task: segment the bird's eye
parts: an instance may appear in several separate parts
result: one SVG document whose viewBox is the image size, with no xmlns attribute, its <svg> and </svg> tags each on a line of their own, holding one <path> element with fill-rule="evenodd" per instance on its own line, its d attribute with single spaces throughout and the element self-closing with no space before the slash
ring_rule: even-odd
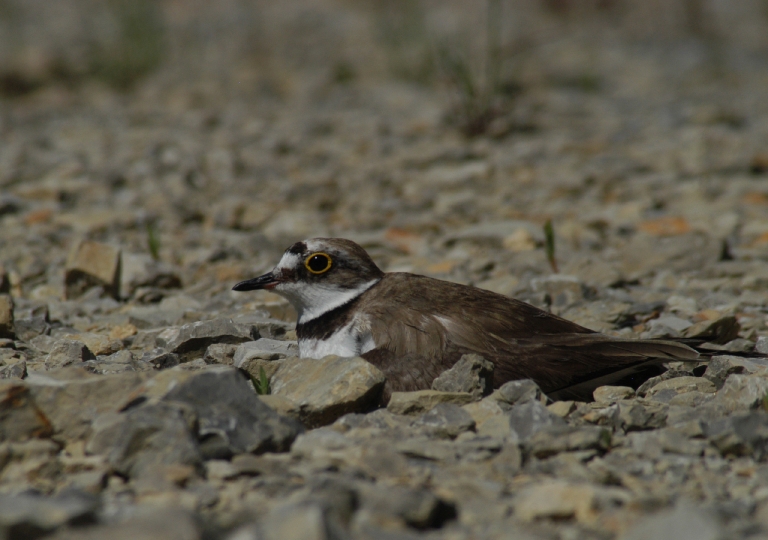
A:
<svg viewBox="0 0 768 540">
<path fill-rule="evenodd" d="M 319 253 L 315 253 L 307 257 L 305 261 L 305 266 L 312 274 L 321 274 L 326 272 L 331 268 L 332 260 L 328 254 L 320 252 Z"/>
</svg>

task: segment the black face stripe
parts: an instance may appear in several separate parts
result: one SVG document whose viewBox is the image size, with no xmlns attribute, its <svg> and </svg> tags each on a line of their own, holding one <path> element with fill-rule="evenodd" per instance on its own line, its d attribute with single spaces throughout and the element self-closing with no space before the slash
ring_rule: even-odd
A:
<svg viewBox="0 0 768 540">
<path fill-rule="evenodd" d="M 307 251 L 307 245 L 303 242 L 297 242 L 294 244 L 289 248 L 288 248 L 287 252 L 293 254 L 300 255 Z"/>
</svg>

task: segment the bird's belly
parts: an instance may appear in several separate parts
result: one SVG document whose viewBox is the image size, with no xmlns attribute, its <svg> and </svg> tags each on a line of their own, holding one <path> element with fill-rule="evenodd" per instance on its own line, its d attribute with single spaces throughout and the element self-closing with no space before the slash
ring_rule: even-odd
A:
<svg viewBox="0 0 768 540">
<path fill-rule="evenodd" d="M 340 329 L 326 339 L 299 339 L 298 343 L 299 349 L 299 355 L 302 357 L 319 359 L 329 355 L 333 355 L 345 357 L 351 357 L 358 356 L 373 349 L 375 346 L 372 338 L 369 333 L 361 333 L 351 326 L 348 326 Z"/>
</svg>

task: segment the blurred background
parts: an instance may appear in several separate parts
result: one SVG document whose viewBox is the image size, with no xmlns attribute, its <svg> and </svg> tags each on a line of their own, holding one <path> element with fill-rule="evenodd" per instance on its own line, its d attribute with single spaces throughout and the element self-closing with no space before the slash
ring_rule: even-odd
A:
<svg viewBox="0 0 768 540">
<path fill-rule="evenodd" d="M 655 277 L 659 266 L 679 271 L 700 269 L 704 260 L 764 261 L 768 244 L 768 2 L 761 0 L 492 0 L 471 2 L 415 0 L 286 0 L 279 2 L 232 0 L 0 0 L 0 250 L 21 295 L 59 295 L 65 253 L 80 237 L 109 242 L 180 267 L 184 283 L 225 291 L 233 281 L 269 267 L 285 246 L 306 236 L 339 235 L 362 241 L 386 268 L 412 270 L 509 292 L 524 290 L 530 277 L 550 272 L 542 226 L 552 219 L 559 258 L 569 272 L 591 279 L 596 272 L 578 262 L 596 255 L 608 263 L 602 285 Z"/>
</svg>

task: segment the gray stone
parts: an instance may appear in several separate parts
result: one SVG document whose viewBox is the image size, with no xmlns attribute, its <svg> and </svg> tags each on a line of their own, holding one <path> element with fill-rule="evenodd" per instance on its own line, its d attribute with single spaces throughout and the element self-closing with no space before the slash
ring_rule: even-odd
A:
<svg viewBox="0 0 768 540">
<path fill-rule="evenodd" d="M 620 386 L 602 386 L 597 388 L 593 392 L 593 397 L 596 402 L 610 404 L 625 399 L 631 399 L 635 394 L 635 390 L 630 387 Z"/>
<path fill-rule="evenodd" d="M 53 369 L 81 363 L 87 360 L 95 359 L 95 355 L 90 350 L 83 342 L 75 340 L 66 339 L 58 340 L 45 360 L 45 364 L 48 369 Z"/>
<path fill-rule="evenodd" d="M 477 354 L 464 354 L 455 365 L 437 377 L 432 383 L 432 389 L 445 392 L 465 392 L 470 393 L 476 401 L 491 393 L 493 386 L 493 378 L 494 364 Z"/>
<path fill-rule="evenodd" d="M 648 398 L 664 402 L 668 402 L 678 395 L 690 392 L 696 392 L 714 394 L 716 390 L 715 385 L 708 379 L 701 377 L 683 376 L 661 381 L 647 390 L 646 395 Z"/>
<path fill-rule="evenodd" d="M 711 381 L 718 390 L 722 388 L 727 378 L 733 374 L 741 374 L 768 373 L 768 360 L 759 358 L 745 358 L 737 356 L 720 355 L 711 357 L 703 377 Z"/>
<path fill-rule="evenodd" d="M 180 359 L 179 355 L 167 351 L 161 348 L 156 348 L 145 352 L 140 359 L 140 361 L 146 363 L 159 370 L 170 368 L 180 364 Z"/>
<path fill-rule="evenodd" d="M 512 407 L 507 416 L 512 433 L 512 439 L 520 442 L 524 442 L 531 438 L 535 433 L 550 426 L 559 426 L 565 424 L 564 420 L 550 412 L 542 403 L 535 399 L 531 399 L 526 401 L 519 403 Z"/>
<path fill-rule="evenodd" d="M 649 330 L 643 333 L 642 337 L 646 339 L 653 339 L 669 337 L 680 337 L 684 331 L 693 325 L 690 321 L 671 315 L 666 315 L 649 321 Z"/>
<path fill-rule="evenodd" d="M 545 405 L 548 399 L 535 382 L 529 379 L 509 381 L 493 392 L 491 398 L 495 400 L 509 405 L 513 405 L 519 402 L 521 403 L 530 400 L 536 400 Z"/>
<path fill-rule="evenodd" d="M 640 396 L 645 396 L 649 389 L 666 380 L 679 377 L 686 377 L 691 376 L 692 372 L 676 369 L 669 369 L 658 376 L 652 377 L 647 380 L 636 389 L 636 394 Z"/>
<path fill-rule="evenodd" d="M 718 540 L 722 538 L 723 529 L 711 513 L 683 501 L 673 509 L 667 509 L 650 516 L 645 516 L 632 525 L 625 533 L 621 535 L 620 540 Z"/>
<path fill-rule="evenodd" d="M 43 315 L 25 318 L 16 318 L 14 324 L 14 329 L 17 339 L 28 342 L 38 336 L 50 334 L 51 326 Z"/>
<path fill-rule="evenodd" d="M 456 518 L 456 508 L 451 504 L 442 500 L 427 489 L 417 489 L 405 487 L 373 485 L 361 490 L 361 508 L 355 521 L 375 523 L 382 519 L 402 520 L 403 525 L 419 529 L 440 528 L 447 522 Z"/>
<path fill-rule="evenodd" d="M 470 414 L 457 405 L 449 403 L 440 403 L 413 422 L 413 426 L 417 428 L 422 428 L 438 437 L 445 438 L 455 438 L 461 433 L 474 429 L 475 423 Z"/>
<path fill-rule="evenodd" d="M 106 538 L 113 540 L 201 540 L 203 535 L 199 521 L 193 514 L 173 505 L 165 508 L 157 504 L 135 505 L 126 518 L 113 522 L 92 526 L 62 529 L 51 536 L 51 540 L 102 540 Z"/>
<path fill-rule="evenodd" d="M 163 262 L 154 260 L 151 256 L 145 254 L 123 253 L 122 258 L 120 293 L 121 298 L 129 298 L 140 288 L 167 289 L 180 288 L 182 284 L 178 270 Z"/>
<path fill-rule="evenodd" d="M 99 507 L 99 502 L 97 497 L 81 492 L 71 490 L 52 497 L 32 494 L 22 494 L 14 495 L 0 494 L 0 531 L 4 531 L 4 537 L 9 539 L 29 539 L 43 536 L 61 526 L 68 525 L 76 527 L 96 522 L 96 513 Z"/>
<path fill-rule="evenodd" d="M 103 375 L 139 371 L 147 371 L 152 369 L 152 365 L 135 360 L 131 352 L 126 350 L 122 350 L 110 355 L 104 356 L 99 356 L 94 360 L 90 360 L 83 363 L 82 367 L 90 372 Z"/>
<path fill-rule="evenodd" d="M 238 346 L 229 344 L 214 343 L 207 348 L 203 358 L 206 364 L 233 365 L 233 358 Z"/>
<path fill-rule="evenodd" d="M 25 382 L 36 404 L 50 421 L 57 436 L 67 441 L 83 439 L 89 435 L 93 420 L 101 414 L 115 411 L 123 405 L 138 385 L 147 377 L 143 374 L 131 372 L 115 375 L 94 375 L 82 369 L 71 367 L 43 374 L 30 372 Z"/>
<path fill-rule="evenodd" d="M 348 358 L 333 356 L 328 356 L 321 359 L 291 358 L 285 359 L 270 380 L 271 390 L 273 394 L 287 398 L 296 404 L 296 413 L 303 423 L 310 427 L 325 425 L 350 412 L 363 412 L 375 407 L 378 403 L 385 383 L 385 376 L 375 367 L 361 358 Z"/>
<path fill-rule="evenodd" d="M 616 403 L 612 421 L 615 427 L 626 432 L 631 431 L 660 428 L 666 425 L 667 410 L 668 408 L 666 404 L 655 402 L 650 402 L 642 404 L 628 401 Z"/>
<path fill-rule="evenodd" d="M 54 432 L 50 421 L 36 403 L 28 388 L 16 381 L 10 380 L 0 380 L 0 441 L 22 441 L 32 438 L 41 438 L 50 437 Z"/>
<path fill-rule="evenodd" d="M 531 455 L 541 459 L 564 452 L 568 452 L 588 450 L 596 450 L 602 453 L 608 450 L 611 444 L 611 434 L 608 429 L 596 426 L 574 426 L 556 425 L 541 429 L 530 437 L 525 446 Z"/>
<path fill-rule="evenodd" d="M 119 295 L 121 262 L 121 253 L 119 249 L 106 244 L 85 240 L 74 246 L 67 258 L 65 270 L 65 292 L 68 299 L 80 297 L 84 292 L 93 287 L 102 287 L 106 293 L 118 299 Z"/>
<path fill-rule="evenodd" d="M 296 421 L 280 416 L 261 401 L 250 384 L 236 369 L 222 367 L 197 372 L 186 378 L 177 378 L 177 384 L 167 386 L 168 390 L 161 399 L 167 402 L 177 401 L 192 407 L 197 415 L 202 448 L 206 456 L 229 455 L 247 452 L 279 452 L 287 450 L 297 435 L 304 430 Z"/>
<path fill-rule="evenodd" d="M 723 386 L 717 393 L 713 403 L 728 412 L 752 409 L 756 408 L 762 405 L 765 397 L 768 392 L 768 377 L 764 377 L 756 375 L 748 375 L 732 374 L 726 380 Z"/>
<path fill-rule="evenodd" d="M 708 342 L 722 344 L 726 343 L 737 338 L 741 327 L 735 316 L 729 315 L 712 320 L 701 321 L 687 328 L 682 332 L 684 336 L 690 338 L 702 339 Z"/>
<path fill-rule="evenodd" d="M 464 405 L 473 401 L 472 395 L 465 392 L 442 392 L 434 390 L 421 390 L 410 392 L 393 392 L 387 406 L 387 410 L 393 414 L 412 415 L 425 413 L 440 404 L 449 404 Z"/>
<path fill-rule="evenodd" d="M 160 333 L 157 338 L 159 344 L 169 351 L 179 355 L 182 361 L 188 361 L 198 357 L 202 357 L 206 349 L 214 343 L 238 344 L 259 338 L 259 329 L 253 325 L 236 323 L 226 317 L 211 320 L 192 323 L 175 328 L 170 328 Z"/>
<path fill-rule="evenodd" d="M 756 342 L 755 347 L 756 352 L 766 355 L 768 355 L 768 336 L 759 336 Z"/>
<path fill-rule="evenodd" d="M 19 361 L 0 367 L 0 379 L 24 379 L 27 375 L 27 366 L 25 360 L 19 360 Z"/>
<path fill-rule="evenodd" d="M 596 491 L 594 487 L 584 484 L 573 484 L 556 480 L 551 480 L 528 487 L 519 492 L 514 499 L 515 515 L 517 519 L 526 522 L 544 518 L 565 519 L 574 519 L 578 522 L 587 523 L 593 519 L 596 503 Z"/>
<path fill-rule="evenodd" d="M 705 431 L 708 440 L 725 456 L 751 456 L 756 460 L 763 461 L 768 455 L 768 415 L 763 410 L 738 413 L 728 417 L 715 420 L 706 424 Z"/>
<path fill-rule="evenodd" d="M 256 341 L 252 341 L 244 343 L 238 346 L 234 354 L 233 362 L 235 366 L 246 371 L 254 378 L 258 380 L 260 374 L 260 370 L 263 369 L 268 377 L 272 377 L 279 368 L 281 364 L 275 361 L 289 357 L 293 357 L 298 356 L 298 346 L 296 342 L 292 341 L 281 341 L 267 338 L 263 338 Z"/>
<path fill-rule="evenodd" d="M 0 294 L 0 338 L 8 338 L 12 339 L 15 337 L 14 324 L 14 306 L 12 297 L 7 294 Z"/>
<path fill-rule="evenodd" d="M 195 439 L 195 435 L 197 418 L 191 408 L 175 403 L 153 403 L 139 406 L 120 413 L 105 414 L 97 418 L 93 425 L 93 434 L 87 444 L 86 449 L 90 454 L 104 455 L 112 468 L 119 473 L 128 477 L 151 477 L 162 473 L 165 467 L 179 465 L 186 465 L 198 469 L 202 464 L 202 455 Z"/>
</svg>

